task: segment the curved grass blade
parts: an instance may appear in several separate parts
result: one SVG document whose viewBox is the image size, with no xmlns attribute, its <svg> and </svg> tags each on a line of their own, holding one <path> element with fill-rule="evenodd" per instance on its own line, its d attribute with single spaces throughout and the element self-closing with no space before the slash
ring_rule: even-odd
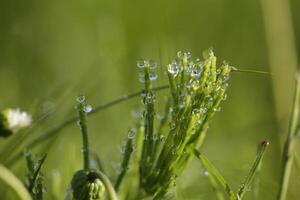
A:
<svg viewBox="0 0 300 200">
<path fill-rule="evenodd" d="M 262 159 L 269 144 L 270 143 L 266 141 L 262 141 L 260 146 L 260 150 L 259 150 L 254 162 L 248 174 L 245 179 L 241 184 L 237 194 L 239 199 L 243 199 L 243 198 L 245 194 L 249 188 L 253 180 L 258 168 L 261 163 Z"/>
<path fill-rule="evenodd" d="M 1 180 L 11 187 L 16 193 L 19 197 L 19 199 L 24 200 L 32 200 L 32 199 L 29 193 L 23 184 L 12 172 L 2 165 L 0 163 L 0 180 Z"/>
<path fill-rule="evenodd" d="M 198 151 L 199 150 L 194 149 L 194 155 L 200 160 L 202 164 L 206 169 L 218 182 L 226 192 L 228 195 L 230 200 L 238 200 L 238 199 L 235 195 L 233 191 L 225 179 L 222 175 L 213 165 L 205 156 Z"/>
<path fill-rule="evenodd" d="M 100 171 L 98 171 L 100 178 L 104 185 L 108 194 L 109 199 L 112 200 L 119 200 L 115 190 L 114 189 L 114 188 L 111 182 L 107 176 L 103 173 Z"/>
</svg>

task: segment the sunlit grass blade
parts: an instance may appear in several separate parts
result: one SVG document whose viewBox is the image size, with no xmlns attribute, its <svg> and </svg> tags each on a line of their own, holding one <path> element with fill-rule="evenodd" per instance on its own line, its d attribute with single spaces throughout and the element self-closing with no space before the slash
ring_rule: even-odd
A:
<svg viewBox="0 0 300 200">
<path fill-rule="evenodd" d="M 12 188 L 21 200 L 32 200 L 32 199 L 29 193 L 23 184 L 12 172 L 2 165 L 0 163 L 0 180 L 1 180 Z"/>
<path fill-rule="evenodd" d="M 214 166 L 205 156 L 198 151 L 199 150 L 194 149 L 194 154 L 201 162 L 203 166 L 204 166 L 208 173 L 209 173 L 215 178 L 225 191 L 228 195 L 230 200 L 237 200 L 237 198 L 234 193 L 233 191 L 225 179 L 222 175 Z"/>
<path fill-rule="evenodd" d="M 245 179 L 241 184 L 237 194 L 239 199 L 243 199 L 244 196 L 247 191 L 252 183 L 253 180 L 258 168 L 261 163 L 262 159 L 269 144 L 270 143 L 266 141 L 262 141 L 264 142 L 261 142 L 260 150 L 258 152 L 254 162 L 248 174 Z"/>
</svg>

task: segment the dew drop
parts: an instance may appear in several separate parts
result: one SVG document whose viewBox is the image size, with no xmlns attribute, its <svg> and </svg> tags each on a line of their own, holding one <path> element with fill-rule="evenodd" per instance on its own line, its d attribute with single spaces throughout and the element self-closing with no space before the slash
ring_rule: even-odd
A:
<svg viewBox="0 0 300 200">
<path fill-rule="evenodd" d="M 163 135 L 161 135 L 160 134 L 159 139 L 161 142 L 165 142 L 166 141 L 166 137 Z"/>
<path fill-rule="evenodd" d="M 141 61 L 137 61 L 137 67 L 142 69 L 143 68 L 145 67 L 144 62 L 145 61 L 139 60 Z"/>
<path fill-rule="evenodd" d="M 220 112 L 221 111 L 221 107 L 217 107 L 219 108 L 214 108 L 215 113 L 216 112 Z"/>
<path fill-rule="evenodd" d="M 84 112 L 89 113 L 93 110 L 92 106 L 90 105 L 86 105 L 84 108 Z"/>
<path fill-rule="evenodd" d="M 134 139 L 136 134 L 136 130 L 135 129 L 131 129 L 128 133 L 128 139 Z"/>
<path fill-rule="evenodd" d="M 140 77 L 139 80 L 140 83 L 145 83 L 145 81 L 144 77 Z"/>
<path fill-rule="evenodd" d="M 148 60 L 144 60 L 144 65 L 145 67 L 149 67 L 150 65 L 150 61 Z"/>
<path fill-rule="evenodd" d="M 158 77 L 159 76 L 155 73 L 153 73 L 149 75 L 150 82 L 151 81 L 155 81 Z"/>
<path fill-rule="evenodd" d="M 207 177 L 208 175 L 209 177 L 209 172 L 207 171 L 205 171 L 204 170 L 203 175 Z"/>
<path fill-rule="evenodd" d="M 85 96 L 83 95 L 81 95 L 76 98 L 76 99 L 78 103 L 83 103 L 85 100 Z"/>
<path fill-rule="evenodd" d="M 205 108 L 200 108 L 199 112 L 200 110 L 200 113 L 206 113 L 207 111 L 207 109 Z"/>
<path fill-rule="evenodd" d="M 152 70 L 156 69 L 158 65 L 157 66 L 157 62 L 156 64 L 155 62 L 151 64 L 150 69 Z"/>
<path fill-rule="evenodd" d="M 200 85 L 199 81 L 195 79 L 191 79 L 190 82 L 191 87 L 195 90 L 198 90 L 200 86 Z"/>
<path fill-rule="evenodd" d="M 145 73 L 143 72 L 141 72 L 137 75 L 141 78 L 144 78 L 145 77 Z"/>
<path fill-rule="evenodd" d="M 203 69 L 203 64 L 201 63 L 196 65 L 195 65 L 193 69 L 191 75 L 193 76 L 191 77 L 199 78 L 201 76 Z"/>
<path fill-rule="evenodd" d="M 183 52 L 182 51 L 178 51 L 177 53 L 177 57 L 180 59 L 182 59 L 183 56 Z"/>
<path fill-rule="evenodd" d="M 172 63 L 168 65 L 168 72 L 174 76 L 177 76 L 181 70 L 181 65 L 180 67 L 176 61 L 173 61 Z"/>
<path fill-rule="evenodd" d="M 184 54 L 188 60 L 189 59 L 191 58 L 191 53 L 188 51 L 187 50 Z"/>
</svg>

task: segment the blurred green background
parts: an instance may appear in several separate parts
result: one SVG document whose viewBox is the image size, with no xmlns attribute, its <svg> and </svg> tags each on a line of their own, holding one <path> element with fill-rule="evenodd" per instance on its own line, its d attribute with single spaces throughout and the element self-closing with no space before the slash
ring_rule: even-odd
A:
<svg viewBox="0 0 300 200">
<path fill-rule="evenodd" d="M 0 0 L 0 108 L 17 107 L 28 110 L 36 116 L 48 109 L 55 109 L 55 113 L 44 122 L 40 124 L 27 141 L 31 140 L 58 123 L 76 114 L 74 107 L 76 94 L 86 94 L 89 103 L 95 106 L 113 99 L 121 95 L 140 90 L 142 86 L 138 81 L 136 60 L 143 58 L 155 59 L 165 70 L 166 64 L 174 58 L 178 50 L 190 50 L 193 56 L 200 56 L 202 51 L 212 46 L 220 62 L 224 60 L 241 69 L 271 71 L 273 75 L 238 73 L 232 75 L 227 101 L 223 103 L 222 111 L 216 115 L 211 126 L 203 151 L 236 189 L 246 174 L 254 158 L 258 142 L 267 138 L 271 144 L 266 155 L 262 169 L 259 196 L 261 200 L 272 200 L 276 197 L 279 176 L 281 144 L 286 133 L 292 98 L 295 65 L 289 64 L 295 53 L 289 46 L 280 48 L 280 44 L 291 44 L 300 47 L 300 2 L 296 0 L 290 1 L 291 11 L 280 6 L 283 1 L 235 0 L 155 0 L 149 1 L 127 0 L 54 0 L 50 1 L 32 0 L 27 1 L 17 0 L 4 1 Z M 140 109 L 140 100 L 136 98 L 101 112 L 89 118 L 91 148 L 99 153 L 110 176 L 114 179 L 121 156 L 119 147 L 127 136 L 127 131 L 133 126 L 135 121 L 132 112 Z M 47 199 L 63 199 L 74 171 L 81 167 L 80 140 L 79 128 L 74 125 L 64 130 L 56 137 L 50 140 L 52 147 L 47 146 L 50 142 L 46 142 L 32 150 L 38 155 L 47 148 L 48 156 L 43 171 L 47 178 Z M 194 161 L 177 182 L 178 199 L 190 200 L 215 199 L 213 192 L 198 161 Z M 295 173 L 291 181 L 288 199 L 300 199 L 300 176 Z M 24 167 L 25 163 L 23 159 L 11 169 L 20 177 L 25 176 Z M 14 199 L 11 191 L 0 184 L 1 196 L 5 199 Z M 288 14 L 287 20 L 292 18 L 291 31 L 283 27 L 276 28 L 278 24 L 289 25 L 285 20 L 284 9 Z M 162 85 L 167 79 L 161 71 L 155 85 Z M 1 147 L 16 138 L 0 139 Z M 280 59 L 284 65 L 276 66 L 276 59 Z M 250 192 L 245 199 L 253 199 Z M 277 31 L 272 31 L 272 24 Z"/>
</svg>

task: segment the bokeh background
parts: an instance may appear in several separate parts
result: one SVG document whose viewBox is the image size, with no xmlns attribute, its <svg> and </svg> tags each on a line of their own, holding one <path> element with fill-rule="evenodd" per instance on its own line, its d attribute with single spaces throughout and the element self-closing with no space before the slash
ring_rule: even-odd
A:
<svg viewBox="0 0 300 200">
<path fill-rule="evenodd" d="M 96 106 L 123 95 L 140 90 L 142 86 L 138 80 L 136 60 L 143 58 L 153 59 L 160 64 L 159 79 L 154 83 L 158 86 L 167 82 L 163 71 L 168 63 L 175 57 L 178 50 L 189 50 L 193 56 L 200 56 L 203 50 L 213 46 L 219 62 L 225 60 L 237 68 L 267 71 L 273 74 L 268 75 L 245 73 L 233 73 L 227 99 L 223 104 L 221 112 L 216 115 L 211 125 L 206 142 L 202 150 L 223 174 L 231 185 L 236 189 L 246 174 L 255 156 L 257 143 L 265 138 L 271 142 L 262 167 L 259 195 L 260 200 L 275 200 L 278 187 L 281 147 L 286 134 L 294 87 L 294 75 L 299 54 L 296 50 L 300 45 L 300 2 L 296 0 L 253 0 L 249 1 L 235 0 L 113 0 L 54 0 L 50 1 L 32 0 L 25 1 L 17 0 L 0 0 L 0 108 L 19 107 L 30 112 L 36 117 L 48 110 L 55 110 L 51 116 L 39 124 L 29 136 L 24 144 L 64 120 L 76 115 L 74 108 L 76 95 L 85 94 L 90 104 Z M 110 176 L 114 179 L 121 156 L 119 146 L 123 144 L 128 132 L 136 120 L 131 114 L 141 108 L 140 99 L 136 98 L 100 112 L 89 118 L 90 138 L 92 149 L 99 153 Z M 78 127 L 74 124 L 32 150 L 36 154 L 40 154 L 46 150 L 48 155 L 43 171 L 46 177 L 47 192 L 46 199 L 63 199 L 74 171 L 81 167 L 80 136 Z M 194 161 L 178 180 L 177 189 L 178 199 L 191 200 L 201 200 L 216 199 L 198 161 Z M 300 175 L 294 172 L 290 184 L 288 200 L 300 199 Z M 25 176 L 24 166 L 26 162 L 22 159 L 15 165 L 9 168 L 20 177 Z M 0 184 L 1 198 L 8 199 L 15 199 L 11 190 Z M 0 140 L 0 148 L 4 147 L 19 136 Z M 254 199 L 250 192 L 245 199 Z M 23 145 L 14 148 L 23 149 Z M 162 96 L 166 93 L 160 92 Z"/>
</svg>

